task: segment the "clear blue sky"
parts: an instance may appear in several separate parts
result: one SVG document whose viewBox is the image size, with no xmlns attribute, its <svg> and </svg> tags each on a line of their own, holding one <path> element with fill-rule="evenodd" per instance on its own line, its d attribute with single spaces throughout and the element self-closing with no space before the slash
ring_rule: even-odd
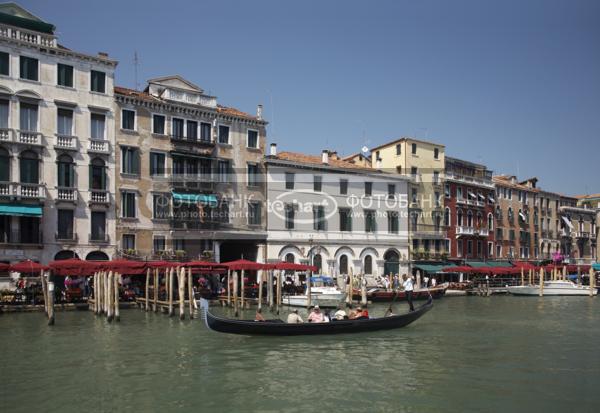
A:
<svg viewBox="0 0 600 413">
<path fill-rule="evenodd" d="M 133 51 L 139 52 L 139 81 L 159 76 L 178 73 L 218 96 L 220 103 L 253 113 L 260 102 L 270 123 L 269 136 L 281 149 L 319 154 L 326 146 L 347 154 L 406 135 L 445 143 L 449 155 L 485 164 L 498 173 L 518 173 L 519 177 L 539 176 L 542 188 L 572 194 L 600 191 L 598 158 L 600 154 L 600 1 L 589 0 L 417 1 L 197 1 L 20 1 L 24 7 L 57 26 L 61 42 L 67 47 L 91 53 L 104 50 L 119 61 L 117 84 L 134 88 Z"/>
</svg>

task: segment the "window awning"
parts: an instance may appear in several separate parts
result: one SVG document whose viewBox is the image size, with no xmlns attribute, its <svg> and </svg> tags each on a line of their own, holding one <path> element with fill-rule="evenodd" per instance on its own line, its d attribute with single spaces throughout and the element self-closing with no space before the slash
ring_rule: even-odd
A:
<svg viewBox="0 0 600 413">
<path fill-rule="evenodd" d="M 594 263 L 593 265 L 592 263 L 592 268 L 596 271 L 600 271 L 600 263 Z"/>
<path fill-rule="evenodd" d="M 571 230 L 574 230 L 574 227 L 568 217 L 562 216 L 563 221 L 566 223 Z"/>
<path fill-rule="evenodd" d="M 526 218 L 524 214 L 522 213 L 524 212 L 519 212 L 519 215 L 523 221 L 526 221 Z"/>
<path fill-rule="evenodd" d="M 450 264 L 419 264 L 414 266 L 417 269 L 430 273 L 437 273 L 442 272 L 442 269 L 455 267 L 454 265 Z"/>
<path fill-rule="evenodd" d="M 485 267 L 489 267 L 495 265 L 493 264 L 488 264 L 487 262 L 477 261 L 467 261 L 466 264 L 467 265 L 471 267 L 478 268 Z"/>
<path fill-rule="evenodd" d="M 469 197 L 476 198 L 476 196 L 473 192 L 469 191 L 468 192 Z"/>
<path fill-rule="evenodd" d="M 494 203 L 495 201 L 495 197 L 493 195 L 489 195 L 488 199 L 489 199 L 490 202 Z"/>
<path fill-rule="evenodd" d="M 478 195 L 481 200 L 485 201 L 486 198 L 485 197 L 483 194 L 479 193 Z"/>
<path fill-rule="evenodd" d="M 0 205 L 0 215 L 19 216 L 42 217 L 42 206 L 20 205 Z"/>
<path fill-rule="evenodd" d="M 174 201 L 190 204 L 201 204 L 208 205 L 213 207 L 218 205 L 218 201 L 216 195 L 212 194 L 207 194 L 185 193 L 179 193 L 173 192 L 172 195 Z"/>
</svg>

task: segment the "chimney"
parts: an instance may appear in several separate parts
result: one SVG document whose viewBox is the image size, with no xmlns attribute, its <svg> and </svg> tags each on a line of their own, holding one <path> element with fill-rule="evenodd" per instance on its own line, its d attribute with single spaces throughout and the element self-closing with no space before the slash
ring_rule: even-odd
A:
<svg viewBox="0 0 600 413">
<path fill-rule="evenodd" d="M 269 155 L 274 157 L 277 156 L 277 144 L 275 143 L 271 143 L 270 147 L 270 151 Z"/>
<path fill-rule="evenodd" d="M 262 120 L 263 118 L 263 107 L 260 103 L 257 107 L 257 111 L 256 116 L 259 120 Z"/>
<path fill-rule="evenodd" d="M 97 53 L 98 57 L 105 59 L 108 59 L 109 55 L 108 53 L 104 52 L 99 52 Z"/>
<path fill-rule="evenodd" d="M 322 163 L 325 164 L 329 164 L 329 151 L 327 150 L 323 150 L 322 153 Z"/>
</svg>

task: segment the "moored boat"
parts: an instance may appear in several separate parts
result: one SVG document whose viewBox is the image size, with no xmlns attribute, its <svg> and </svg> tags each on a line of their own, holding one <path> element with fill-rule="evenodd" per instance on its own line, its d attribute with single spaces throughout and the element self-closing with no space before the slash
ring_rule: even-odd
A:
<svg viewBox="0 0 600 413">
<path fill-rule="evenodd" d="M 556 280 L 552 281 L 545 281 L 543 287 L 543 296 L 590 296 L 590 287 L 586 286 L 578 285 L 570 281 L 560 280 Z M 536 296 L 540 296 L 540 289 L 539 285 L 524 285 L 522 286 L 511 286 L 507 287 L 507 292 L 514 295 Z M 591 294 L 597 295 L 597 289 L 593 289 Z"/>
<path fill-rule="evenodd" d="M 311 287 L 311 305 L 318 305 L 321 307 L 333 308 L 338 306 L 346 298 L 346 294 L 333 284 L 333 278 L 321 276 L 310 277 Z M 306 291 L 305 294 L 293 295 L 284 295 L 282 298 L 282 305 L 305 307 L 308 305 L 308 295 Z"/>
<path fill-rule="evenodd" d="M 396 290 L 380 288 L 372 288 L 367 291 L 367 300 L 373 302 L 381 302 L 402 301 L 406 300 L 406 293 L 402 290 Z M 421 300 L 428 299 L 430 296 L 435 299 L 443 297 L 448 287 L 447 283 L 441 284 L 435 287 L 416 289 L 413 292 L 413 300 Z M 358 289 L 353 289 L 353 298 L 356 300 L 360 300 L 361 296 L 361 291 Z"/>
</svg>

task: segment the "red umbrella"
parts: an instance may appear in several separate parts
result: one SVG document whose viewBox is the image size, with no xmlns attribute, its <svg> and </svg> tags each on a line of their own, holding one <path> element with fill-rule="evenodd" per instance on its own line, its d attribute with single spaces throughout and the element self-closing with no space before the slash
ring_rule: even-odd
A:
<svg viewBox="0 0 600 413">
<path fill-rule="evenodd" d="M 43 270 L 47 270 L 49 268 L 46 266 L 44 266 L 36 262 L 30 260 L 26 260 L 9 266 L 9 270 L 12 271 L 22 273 L 38 273 Z"/>
<path fill-rule="evenodd" d="M 178 262 L 160 261 L 150 261 L 146 263 L 148 267 L 153 268 L 157 268 L 161 269 L 168 268 L 172 268 L 178 267 L 183 265 L 184 264 Z"/>
<path fill-rule="evenodd" d="M 233 261 L 223 263 L 221 264 L 230 270 L 256 270 L 267 269 L 269 268 L 267 264 L 265 264 L 254 262 L 247 260 L 241 259 Z"/>
<path fill-rule="evenodd" d="M 310 271 L 315 272 L 319 269 L 315 266 L 288 262 L 284 262 L 280 262 L 269 264 L 267 263 L 268 269 L 272 269 L 292 271 Z"/>
<path fill-rule="evenodd" d="M 119 260 L 107 261 L 102 264 L 102 268 L 106 270 L 111 271 L 117 272 L 123 275 L 141 275 L 146 273 L 147 266 L 145 262 L 139 261 L 135 261 L 123 259 L 117 259 Z"/>
<path fill-rule="evenodd" d="M 94 261 L 84 261 L 77 258 L 71 258 L 71 259 L 52 261 L 48 265 L 55 275 L 66 276 L 86 276 L 93 275 L 93 273 L 101 268 L 99 263 Z"/>
<path fill-rule="evenodd" d="M 5 272 L 9 270 L 9 264 L 4 263 L 0 263 L 0 272 Z"/>
</svg>

